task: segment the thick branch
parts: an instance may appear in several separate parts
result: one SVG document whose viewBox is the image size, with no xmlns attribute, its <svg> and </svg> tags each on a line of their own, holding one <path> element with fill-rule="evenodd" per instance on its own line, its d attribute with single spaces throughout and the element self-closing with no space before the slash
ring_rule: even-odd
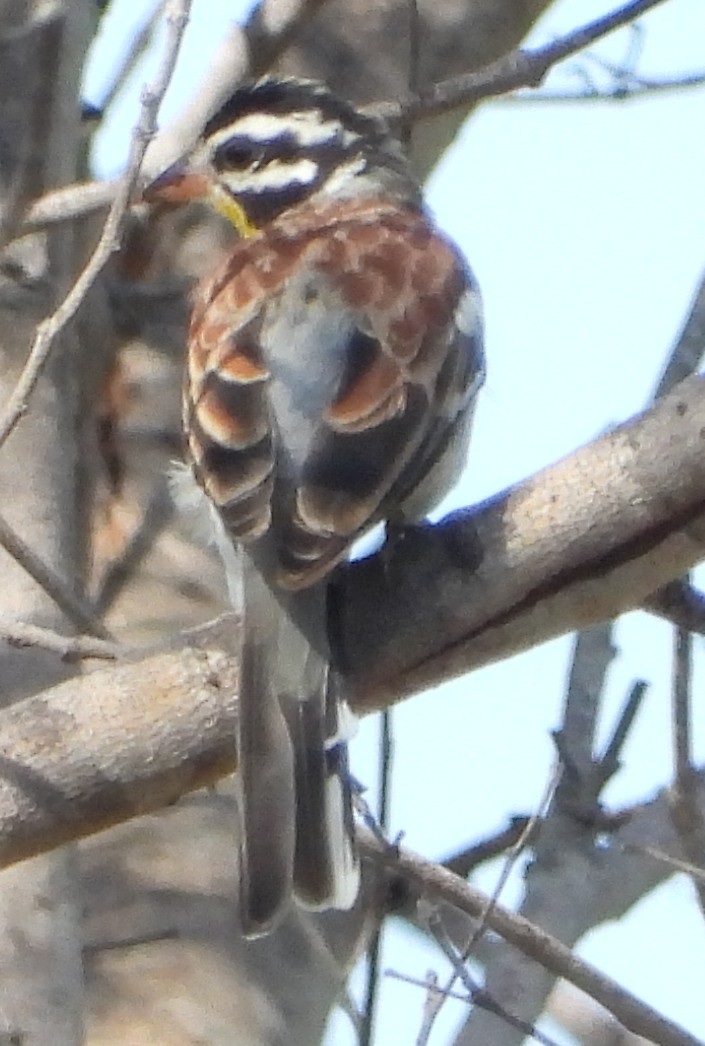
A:
<svg viewBox="0 0 705 1046">
<path fill-rule="evenodd" d="M 4 750 L 0 762 L 0 866 L 5 866 L 145 813 L 164 807 L 189 790 L 206 786 L 235 769 L 237 664 L 223 652 L 188 649 L 73 679 L 0 712 Z"/>
<path fill-rule="evenodd" d="M 353 682 L 355 705 L 366 710 L 382 707 L 423 688 L 520 651 L 548 639 L 608 619 L 639 605 L 650 593 L 695 565 L 705 555 L 705 378 L 696 376 L 683 383 L 654 407 L 513 488 L 475 508 L 456 513 L 437 526 L 413 529 L 392 547 L 345 570 L 337 591 L 339 655 Z"/>
</svg>

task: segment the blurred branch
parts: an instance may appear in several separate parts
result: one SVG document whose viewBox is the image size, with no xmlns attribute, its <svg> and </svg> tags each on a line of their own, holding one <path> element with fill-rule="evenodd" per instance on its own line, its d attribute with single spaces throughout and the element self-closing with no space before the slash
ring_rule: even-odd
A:
<svg viewBox="0 0 705 1046">
<path fill-rule="evenodd" d="M 487 915 L 488 927 L 524 954 L 582 990 L 602 1005 L 629 1030 L 645 1036 L 660 1046 L 700 1046 L 700 1042 L 686 1031 L 664 1017 L 589 964 L 578 958 L 563 944 L 523 918 L 495 905 Z M 361 846 L 365 855 L 391 869 L 420 889 L 429 902 L 442 900 L 473 917 L 478 917 L 488 907 L 488 898 L 483 893 L 442 868 L 403 848 L 385 847 L 369 832 L 362 831 Z"/>
<path fill-rule="evenodd" d="M 250 57 L 250 67 L 247 75 L 255 78 L 265 73 L 289 46 L 297 34 L 324 4 L 327 0 L 289 0 L 285 4 L 280 0 L 262 0 L 252 10 L 244 26 L 239 30 L 245 36 Z M 235 84 L 231 81 L 228 90 Z"/>
<path fill-rule="evenodd" d="M 25 215 L 20 232 L 24 234 L 38 230 L 59 222 L 66 222 L 90 214 L 108 207 L 115 198 L 120 184 L 118 180 L 79 183 L 60 188 L 47 193 L 32 204 Z"/>
<path fill-rule="evenodd" d="M 692 587 L 688 581 L 679 579 L 664 586 L 647 598 L 643 604 L 643 608 L 676 626 L 697 634 L 705 635 L 705 595 Z"/>
<path fill-rule="evenodd" d="M 125 54 L 122 58 L 119 66 L 98 105 L 101 112 L 106 112 L 111 106 L 129 78 L 135 70 L 141 58 L 153 42 L 156 30 L 165 11 L 167 0 L 159 0 L 152 12 L 147 15 L 142 25 L 135 33 Z"/>
<path fill-rule="evenodd" d="M 482 864 L 504 854 L 508 849 L 516 847 L 523 839 L 526 845 L 532 845 L 533 837 L 540 824 L 533 816 L 513 816 L 506 828 L 501 829 L 491 836 L 441 861 L 443 867 L 463 878 L 467 878 L 470 873 Z"/>
<path fill-rule="evenodd" d="M 696 372 L 705 354 L 705 274 L 703 274 L 694 295 L 688 312 L 683 322 L 683 326 L 670 352 L 653 393 L 653 401 L 659 399 L 687 377 Z"/>
<path fill-rule="evenodd" d="M 65 661 L 72 661 L 93 658 L 104 660 L 114 660 L 123 655 L 126 651 L 121 645 L 111 641 L 83 635 L 79 636 L 65 636 L 51 630 L 28 623 L 17 622 L 13 620 L 4 620 L 0 619 L 0 639 L 17 648 L 34 647 L 56 653 Z"/>
<path fill-rule="evenodd" d="M 629 101 L 647 96 L 663 95 L 705 85 L 705 73 L 698 72 L 663 79 L 647 78 L 632 75 L 626 82 L 618 77 L 613 84 L 602 87 L 594 87 L 582 90 L 572 91 L 547 90 L 505 95 L 496 100 L 502 105 L 545 105 L 567 103 L 571 104 L 608 102 L 613 103 Z"/>
<path fill-rule="evenodd" d="M 0 783 L 0 861 L 5 865 L 174 801 L 184 791 L 205 786 L 234 769 L 237 671 L 236 660 L 219 651 L 188 649 L 74 679 L 0 712 L 0 727 L 3 737 L 3 774 Z M 488 926 L 527 955 L 590 994 L 632 1030 L 664 1046 L 692 1046 L 697 1041 L 578 959 L 565 947 L 521 918 L 495 906 L 487 913 Z M 380 843 L 364 832 L 363 852 L 421 888 L 429 900 L 442 899 L 477 919 L 488 909 L 488 897 L 438 866 Z M 656 815 L 644 807 L 627 827 L 624 843 L 650 837 L 657 846 L 672 845 L 652 829 L 645 835 L 644 822 Z M 624 857 L 616 847 L 615 858 L 632 864 L 613 877 L 613 885 L 639 892 L 645 881 L 635 872 L 642 857 Z M 615 901 L 599 875 L 597 889 L 607 906 L 601 917 L 615 918 Z"/>
<path fill-rule="evenodd" d="M 554 801 L 556 789 L 560 784 L 563 768 L 558 764 L 554 769 L 546 786 L 538 807 L 507 855 L 486 906 L 471 934 L 458 952 L 453 974 L 446 986 L 447 991 L 453 989 L 456 977 L 461 976 L 459 968 L 465 969 L 465 963 L 474 955 L 488 928 L 490 915 L 498 903 L 512 870 L 532 836 L 540 840 L 539 825 L 543 824 Z M 523 1041 L 523 1034 L 529 1033 L 538 1041 L 542 1041 L 520 994 L 514 990 L 506 991 L 508 981 L 506 977 L 495 978 L 493 965 L 498 955 L 498 949 L 493 948 L 485 964 L 485 984 L 487 999 L 491 1000 L 492 1005 L 479 1005 L 470 1015 L 464 1029 L 460 1033 L 460 1038 L 473 1037 L 472 1025 L 478 1017 L 481 1024 L 485 1023 L 487 1014 L 516 1012 L 522 1015 L 521 1020 L 514 1016 L 506 1022 L 519 1040 Z M 429 999 L 428 1014 L 425 1023 L 428 1035 L 447 995 L 442 993 L 436 997 L 435 1010 L 433 1003 Z M 512 954 L 512 960 L 525 967 L 522 957 L 515 950 Z M 481 1030 L 476 1040 L 483 1042 L 487 1034 Z M 533 1016 L 539 1017 L 538 1010 Z"/>
<path fill-rule="evenodd" d="M 191 5 L 191 0 L 169 0 L 166 20 L 168 35 L 162 63 L 152 86 L 143 90 L 140 118 L 133 134 L 127 170 L 119 185 L 99 241 L 91 257 L 69 293 L 53 314 L 38 325 L 35 338 L 24 369 L 15 389 L 0 418 L 0 447 L 4 443 L 28 407 L 28 401 L 47 362 L 58 335 L 75 316 L 86 295 L 114 252 L 118 249 L 130 201 L 134 193 L 147 144 L 155 132 L 157 113 L 172 76 Z"/>
<path fill-rule="evenodd" d="M 0 544 L 15 560 L 38 584 L 79 630 L 104 640 L 111 639 L 109 631 L 97 620 L 90 607 L 19 537 L 1 515 L 0 517 Z"/>
<path fill-rule="evenodd" d="M 702 871 L 705 866 L 705 819 L 698 803 L 698 776 L 693 766 L 692 757 L 692 635 L 681 628 L 674 628 L 674 641 L 672 702 L 675 776 L 670 798 L 671 816 L 679 838 L 683 853 L 689 862 L 701 870 L 701 875 L 691 877 L 702 915 L 705 915 L 705 884 L 702 877 Z"/>
<path fill-rule="evenodd" d="M 580 911 L 584 923 L 592 919 L 593 895 L 590 889 L 574 890 L 589 865 L 594 845 L 595 813 L 599 808 L 598 796 L 602 785 L 599 763 L 594 756 L 595 731 L 608 668 L 616 653 L 610 623 L 602 623 L 580 631 L 576 636 L 565 698 L 561 729 L 553 735 L 563 768 L 542 814 L 541 829 L 534 840 L 532 859 L 525 873 L 525 889 L 519 913 L 572 948 L 576 939 L 574 931 Z M 485 963 L 485 985 L 500 1005 L 509 1005 L 526 1020 L 532 1023 L 539 1019 L 554 986 L 555 972 L 525 960 L 515 949 L 500 941 L 490 950 Z M 483 1043 L 492 1032 L 486 1013 L 472 1011 L 456 1040 L 460 1044 Z M 507 1031 L 503 1038 L 503 1046 L 523 1040 L 517 1032 L 513 1035 Z"/>
<path fill-rule="evenodd" d="M 232 91 L 236 85 L 247 79 L 255 79 L 264 73 L 286 49 L 299 31 L 323 4 L 326 0 L 263 0 L 253 8 L 244 26 L 235 25 L 208 63 L 208 72 L 196 93 L 174 121 L 160 131 L 145 157 L 145 172 L 147 176 L 156 174 L 185 151 L 197 137 L 207 119 Z"/>
<path fill-rule="evenodd" d="M 415 97 L 399 103 L 386 103 L 372 107 L 375 112 L 393 122 L 426 118 L 479 100 L 504 94 L 521 88 L 539 86 L 553 66 L 621 27 L 630 24 L 636 18 L 664 2 L 664 0 L 630 0 L 632 1 L 542 47 L 531 49 L 518 49 L 481 70 L 438 83 Z"/>
<path fill-rule="evenodd" d="M 158 172 L 192 143 L 208 117 L 238 83 L 263 73 L 285 49 L 299 30 L 321 5 L 324 0 L 302 0 L 287 7 L 285 18 L 278 0 L 266 0 L 257 6 L 244 27 L 237 26 L 223 43 L 209 67 L 208 80 L 174 124 L 160 132 L 151 147 L 146 171 Z M 532 50 L 517 50 L 475 72 L 451 78 L 403 102 L 379 102 L 366 108 L 396 123 L 406 123 L 424 119 L 449 110 L 465 108 L 470 103 L 501 95 L 519 88 L 537 86 L 555 64 L 632 20 L 665 0 L 633 0 L 629 4 L 543 47 Z M 104 207 L 113 197 L 117 183 L 86 183 L 49 194 L 31 207 L 25 219 L 24 232 L 43 227 L 53 222 L 68 220 Z"/>
</svg>

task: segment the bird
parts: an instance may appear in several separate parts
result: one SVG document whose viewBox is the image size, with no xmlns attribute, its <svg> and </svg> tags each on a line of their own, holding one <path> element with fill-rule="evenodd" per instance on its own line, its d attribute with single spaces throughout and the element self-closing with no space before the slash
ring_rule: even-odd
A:
<svg viewBox="0 0 705 1046">
<path fill-rule="evenodd" d="M 358 892 L 359 874 L 347 757 L 350 716 L 345 709 L 346 678 L 332 662 L 328 607 L 331 576 L 359 537 L 378 524 L 401 528 L 422 520 L 456 482 L 465 461 L 477 395 L 485 376 L 481 293 L 472 271 L 458 248 L 433 222 L 400 141 L 383 119 L 353 106 L 317 80 L 269 77 L 238 87 L 208 121 L 196 145 L 149 184 L 143 194 L 147 201 L 175 206 L 199 200 L 226 217 L 237 233 L 233 245 L 195 291 L 188 337 L 183 409 L 186 460 L 207 502 L 226 564 L 237 550 L 243 619 L 239 686 L 238 761 L 240 828 L 240 922 L 246 937 L 271 933 L 294 904 L 313 910 L 351 907 Z"/>
</svg>

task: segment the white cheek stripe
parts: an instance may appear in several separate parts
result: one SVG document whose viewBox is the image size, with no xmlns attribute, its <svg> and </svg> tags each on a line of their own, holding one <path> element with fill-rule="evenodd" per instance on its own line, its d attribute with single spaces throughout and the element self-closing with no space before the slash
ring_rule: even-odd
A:
<svg viewBox="0 0 705 1046">
<path fill-rule="evenodd" d="M 301 159 L 290 163 L 274 160 L 258 171 L 238 172 L 224 172 L 222 178 L 234 196 L 243 193 L 260 193 L 279 190 L 291 184 L 307 185 L 315 181 L 318 173 L 318 166 L 313 160 Z"/>
</svg>

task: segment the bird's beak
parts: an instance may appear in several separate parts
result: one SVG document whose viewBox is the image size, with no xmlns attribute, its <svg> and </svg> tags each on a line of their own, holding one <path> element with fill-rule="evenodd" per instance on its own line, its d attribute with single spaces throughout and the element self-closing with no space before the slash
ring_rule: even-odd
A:
<svg viewBox="0 0 705 1046">
<path fill-rule="evenodd" d="M 206 199 L 209 194 L 209 179 L 204 171 L 190 168 L 187 162 L 183 160 L 179 160 L 170 166 L 155 179 L 144 188 L 142 195 L 143 200 L 148 203 L 162 203 L 182 204 L 192 201 Z"/>
<path fill-rule="evenodd" d="M 173 164 L 146 186 L 142 193 L 142 201 L 152 204 L 161 203 L 177 206 L 194 201 L 203 201 L 224 217 L 235 227 L 241 237 L 253 236 L 259 230 L 250 221 L 241 204 L 215 180 L 207 170 L 187 160 L 180 160 Z"/>
</svg>

